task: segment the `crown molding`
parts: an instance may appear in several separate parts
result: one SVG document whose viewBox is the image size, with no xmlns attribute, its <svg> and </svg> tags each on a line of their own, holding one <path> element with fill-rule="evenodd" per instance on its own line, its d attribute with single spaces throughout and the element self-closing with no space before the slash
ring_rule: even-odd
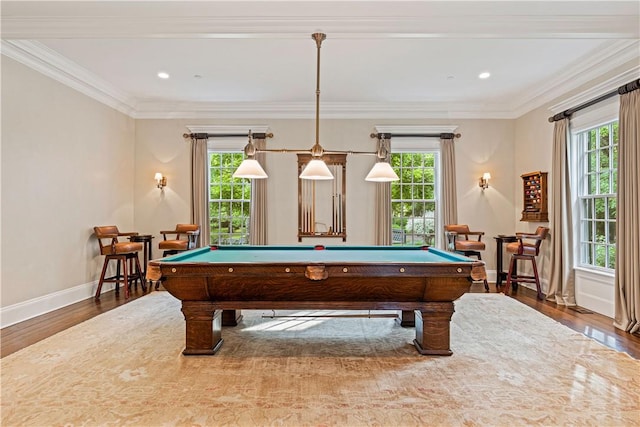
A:
<svg viewBox="0 0 640 427">
<path fill-rule="evenodd" d="M 607 42 L 599 49 L 574 62 L 571 66 L 567 67 L 561 75 L 547 80 L 542 85 L 531 88 L 521 94 L 521 98 L 529 101 L 518 104 L 513 104 L 507 109 L 513 112 L 515 117 L 519 117 L 534 109 L 553 101 L 559 97 L 576 89 L 585 84 L 634 59 L 640 62 L 640 40 L 617 40 Z M 586 95 L 588 100 L 594 96 Z M 624 74 L 634 73 L 630 70 Z"/>
<path fill-rule="evenodd" d="M 447 118 L 510 119 L 517 118 L 513 112 L 501 109 L 500 106 L 460 104 L 424 103 L 372 103 L 355 102 L 351 103 L 322 103 L 320 111 L 320 119 L 404 119 Z M 310 119 L 315 118 L 315 104 L 310 103 L 188 103 L 141 103 L 133 116 L 137 119 Z"/>
<path fill-rule="evenodd" d="M 135 102 L 134 98 L 85 69 L 70 61 L 61 55 L 38 42 L 27 40 L 2 40 L 1 45 L 2 54 L 19 62 L 49 77 L 125 114 L 133 117 L 135 113 Z"/>
<path fill-rule="evenodd" d="M 640 64 L 631 69 L 610 78 L 592 87 L 588 90 L 567 98 L 549 108 L 552 113 L 556 114 L 587 102 L 609 92 L 616 90 L 621 86 L 639 78 L 640 78 Z"/>
</svg>

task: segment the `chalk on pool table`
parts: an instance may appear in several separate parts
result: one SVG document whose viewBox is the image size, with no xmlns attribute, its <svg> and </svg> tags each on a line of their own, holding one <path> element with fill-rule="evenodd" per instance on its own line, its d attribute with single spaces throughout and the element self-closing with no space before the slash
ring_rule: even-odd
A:
<svg viewBox="0 0 640 427">
<path fill-rule="evenodd" d="M 216 245 L 210 245 L 210 250 L 217 250 L 220 248 Z"/>
<path fill-rule="evenodd" d="M 325 246 L 323 245 L 315 245 L 314 248 L 316 250 L 325 250 Z"/>
</svg>

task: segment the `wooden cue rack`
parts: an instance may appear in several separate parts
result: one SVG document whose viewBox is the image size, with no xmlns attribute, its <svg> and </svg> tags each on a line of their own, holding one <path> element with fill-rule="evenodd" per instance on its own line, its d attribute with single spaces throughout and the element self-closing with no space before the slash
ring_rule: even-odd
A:
<svg viewBox="0 0 640 427">
<path fill-rule="evenodd" d="M 341 238 L 346 241 L 346 154 L 324 154 L 322 158 L 333 175 L 334 180 L 305 180 L 298 178 L 298 241 L 301 242 L 303 238 Z M 298 177 L 311 158 L 311 154 L 298 153 Z"/>
</svg>

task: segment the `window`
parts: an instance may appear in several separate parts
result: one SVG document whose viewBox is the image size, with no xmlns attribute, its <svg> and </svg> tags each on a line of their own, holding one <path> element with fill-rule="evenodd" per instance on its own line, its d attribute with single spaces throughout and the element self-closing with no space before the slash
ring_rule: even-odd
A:
<svg viewBox="0 0 640 427">
<path fill-rule="evenodd" d="M 397 245 L 428 245 L 435 246 L 437 242 L 438 229 L 437 176 L 438 153 L 434 151 L 428 152 L 404 152 L 392 153 L 390 163 L 401 180 L 392 182 L 391 189 L 392 231 L 392 244 Z"/>
<path fill-rule="evenodd" d="M 244 156 L 241 151 L 229 152 L 209 151 L 209 205 L 211 244 L 230 245 L 236 245 L 249 244 L 249 221 L 250 215 L 251 181 L 246 179 L 233 178 L 232 174 L 242 161 Z"/>
<path fill-rule="evenodd" d="M 579 256 L 579 262 L 581 266 L 609 269 L 615 269 L 616 244 L 616 229 L 617 207 L 616 203 L 617 183 L 618 147 L 618 120 L 587 129 L 575 134 L 574 139 L 577 155 L 578 174 Z"/>
</svg>

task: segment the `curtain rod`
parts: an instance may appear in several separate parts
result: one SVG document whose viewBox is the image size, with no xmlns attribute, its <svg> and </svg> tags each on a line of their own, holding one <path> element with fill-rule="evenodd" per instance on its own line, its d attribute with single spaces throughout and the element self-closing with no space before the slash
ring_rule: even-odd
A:
<svg viewBox="0 0 640 427">
<path fill-rule="evenodd" d="M 184 133 L 182 138 L 189 139 L 200 139 L 219 138 L 242 137 L 248 137 L 249 133 Z M 257 139 L 273 138 L 274 134 L 272 133 L 252 133 L 252 136 Z"/>
<path fill-rule="evenodd" d="M 616 95 L 622 95 L 635 90 L 640 89 L 640 79 L 637 79 L 619 87 L 594 99 L 588 101 L 575 107 L 567 109 L 547 119 L 551 123 L 561 120 L 565 118 L 569 118 L 576 112 L 608 99 Z"/>
<path fill-rule="evenodd" d="M 389 133 L 371 133 L 370 136 L 371 138 L 384 139 L 388 139 L 400 137 L 423 137 L 432 138 L 449 139 L 460 138 L 462 134 L 458 133 L 433 133 L 411 134 Z"/>
</svg>

